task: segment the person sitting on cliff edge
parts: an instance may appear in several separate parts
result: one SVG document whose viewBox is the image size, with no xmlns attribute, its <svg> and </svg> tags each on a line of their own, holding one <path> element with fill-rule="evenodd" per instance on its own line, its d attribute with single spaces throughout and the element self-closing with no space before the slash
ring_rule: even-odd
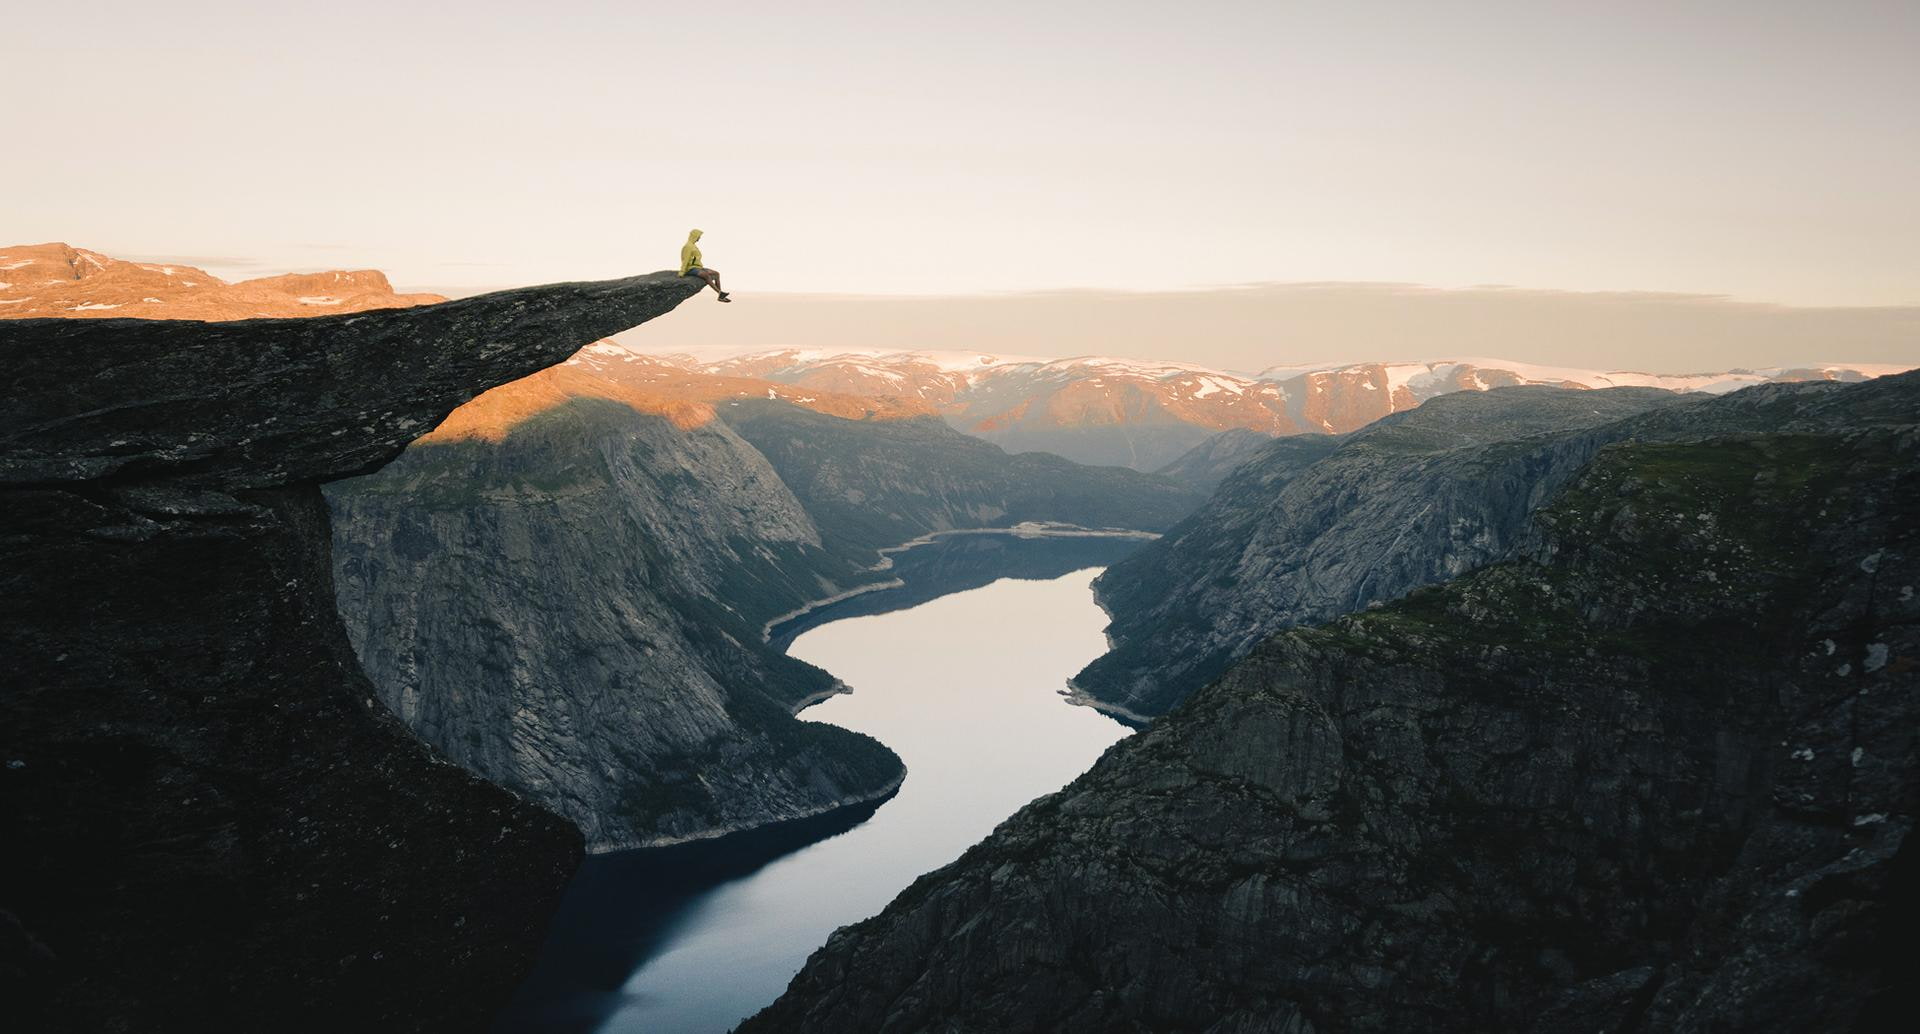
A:
<svg viewBox="0 0 1920 1034">
<path fill-rule="evenodd" d="M 717 271 L 701 266 L 702 256 L 697 244 L 703 233 L 700 229 L 692 229 L 681 250 L 680 271 L 681 276 L 693 276 L 702 280 L 718 294 L 718 302 L 731 302 L 730 295 L 721 288 L 720 277 Z"/>
</svg>

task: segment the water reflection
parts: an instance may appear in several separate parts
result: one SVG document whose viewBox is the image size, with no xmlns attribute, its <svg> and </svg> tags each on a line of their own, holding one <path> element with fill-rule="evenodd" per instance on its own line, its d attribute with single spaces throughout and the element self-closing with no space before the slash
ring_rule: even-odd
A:
<svg viewBox="0 0 1920 1034">
<path fill-rule="evenodd" d="M 791 640 L 789 652 L 834 673 L 855 690 L 812 707 L 802 715 L 871 734 L 901 754 L 910 772 L 898 795 L 880 807 L 702 844 L 589 858 L 570 889 L 538 966 L 498 1031 L 721 1032 L 771 1001 L 831 930 L 874 914 L 918 876 L 950 861 L 1026 802 L 1065 784 L 1127 730 L 1092 710 L 1068 705 L 1058 696 L 1067 678 L 1104 649 L 1104 616 L 1093 603 L 1089 584 L 1099 567 L 1138 545 L 1138 541 L 960 536 L 898 555 L 895 565 L 906 587 L 848 600 L 805 618 L 806 629 L 781 629 Z M 1006 580 L 1010 569 L 1041 580 Z"/>
<path fill-rule="evenodd" d="M 506 1014 L 496 1022 L 496 1031 L 584 1034 L 600 1029 L 608 1017 L 630 1001 L 620 988 L 644 961 L 685 934 L 707 892 L 750 876 L 769 863 L 795 851 L 853 829 L 871 817 L 883 801 L 720 839 L 664 848 L 588 857 L 569 885 L 535 967 Z"/>
</svg>

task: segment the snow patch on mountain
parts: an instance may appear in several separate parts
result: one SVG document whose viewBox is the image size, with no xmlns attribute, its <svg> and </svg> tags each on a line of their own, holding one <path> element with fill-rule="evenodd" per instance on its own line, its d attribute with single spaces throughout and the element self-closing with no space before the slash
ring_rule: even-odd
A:
<svg viewBox="0 0 1920 1034">
<path fill-rule="evenodd" d="M 1199 378 L 1200 388 L 1194 392 L 1194 398 L 1206 398 L 1218 394 L 1243 394 L 1245 383 L 1219 376 L 1209 375 Z"/>
<path fill-rule="evenodd" d="M 1520 362 L 1506 359 L 1470 356 L 1437 361 L 1278 366 L 1265 369 L 1258 375 L 1261 380 L 1283 381 L 1305 376 L 1345 375 L 1364 376 L 1372 369 L 1384 370 L 1390 394 L 1406 387 L 1417 399 L 1444 392 L 1464 381 L 1477 390 L 1488 390 L 1510 382 L 1499 374 L 1509 374 L 1517 383 L 1588 388 L 1651 387 L 1674 391 L 1721 394 L 1755 384 L 1815 375 L 1833 379 L 1872 378 L 1913 368 L 1889 364 L 1816 364 L 1691 374 L 1661 374 L 1636 371 L 1610 371 Z"/>
</svg>

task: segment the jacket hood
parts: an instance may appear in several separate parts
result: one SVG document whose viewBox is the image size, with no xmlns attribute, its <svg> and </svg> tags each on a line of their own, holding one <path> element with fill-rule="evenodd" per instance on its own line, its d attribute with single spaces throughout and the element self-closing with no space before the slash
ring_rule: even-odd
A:
<svg viewBox="0 0 1920 1034">
<path fill-rule="evenodd" d="M 699 229 L 694 229 L 689 232 L 688 241 L 690 243 L 696 242 L 701 238 L 703 231 Z"/>
</svg>

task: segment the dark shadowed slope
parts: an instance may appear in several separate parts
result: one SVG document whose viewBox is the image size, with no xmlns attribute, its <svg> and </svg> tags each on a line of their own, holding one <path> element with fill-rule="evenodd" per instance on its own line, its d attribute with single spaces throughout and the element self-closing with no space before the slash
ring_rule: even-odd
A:
<svg viewBox="0 0 1920 1034">
<path fill-rule="evenodd" d="M 433 306 L 312 319 L 220 323 L 34 320 L 0 323 L 0 356 L 9 371 L 0 411 L 0 647 L 10 678 L 0 705 L 0 799 L 8 847 L 0 856 L 0 948 L 9 1018 L 31 1030 L 473 1030 L 507 997 L 581 852 L 580 835 L 563 821 L 438 759 L 375 702 L 334 610 L 321 481 L 378 467 L 468 397 L 561 360 L 584 343 L 671 311 L 695 286 L 668 273 L 624 280 L 523 289 Z"/>
<path fill-rule="evenodd" d="M 1228 475 L 1204 506 L 1159 541 L 1103 573 L 1095 587 L 1114 622 L 1108 632 L 1114 648 L 1076 676 L 1075 685 L 1092 703 L 1137 718 L 1160 715 L 1280 626 L 1328 618 L 1461 573 L 1504 553 L 1530 512 L 1616 434 L 1605 429 L 1625 416 L 1682 402 L 1682 397 L 1658 389 L 1624 388 L 1593 391 L 1521 387 L 1441 396 L 1334 441 L 1278 439 Z"/>
<path fill-rule="evenodd" d="M 1233 473 L 1200 510 L 1165 537 L 1107 571 L 1095 586 L 1114 621 L 1108 631 L 1114 648 L 1075 677 L 1076 686 L 1095 704 L 1144 717 L 1162 713 L 1270 633 L 1399 597 L 1417 586 L 1442 581 L 1500 556 L 1523 527 L 1527 516 L 1606 442 L 1625 440 L 1667 440 L 1713 433 L 1896 423 L 1911 420 L 1911 374 L 1848 384 L 1826 382 L 1763 384 L 1720 397 L 1680 396 L 1639 388 L 1575 392 L 1533 386 L 1445 396 L 1350 435 L 1323 458 L 1308 443 L 1274 442 Z"/>
</svg>

